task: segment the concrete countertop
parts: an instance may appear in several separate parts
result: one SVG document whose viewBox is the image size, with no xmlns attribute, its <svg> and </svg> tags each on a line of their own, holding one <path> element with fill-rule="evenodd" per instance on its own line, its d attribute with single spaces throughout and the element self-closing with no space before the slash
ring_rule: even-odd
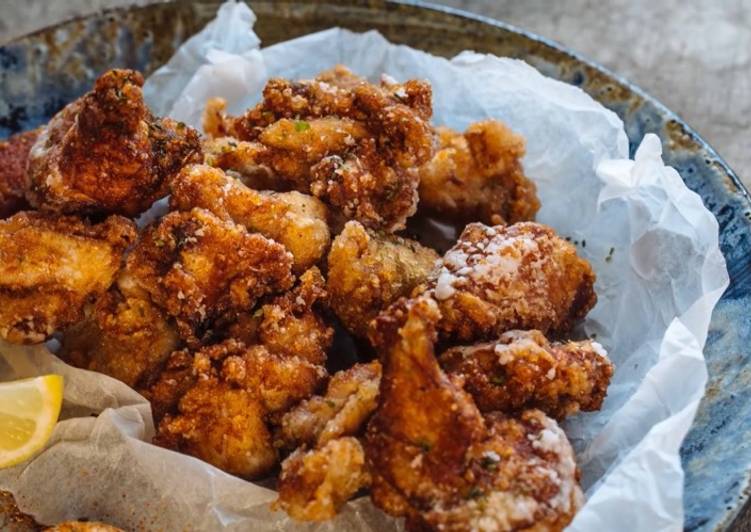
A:
<svg viewBox="0 0 751 532">
<path fill-rule="evenodd" d="M 723 0 L 687 2 L 679 0 L 570 0 L 561 3 L 544 0 L 432 0 L 435 2 L 496 18 L 555 40 L 634 82 L 678 114 L 713 146 L 744 181 L 751 188 L 751 0 Z M 71 17 L 114 6 L 147 3 L 151 0 L 0 0 L 0 43 L 9 39 Z"/>
</svg>

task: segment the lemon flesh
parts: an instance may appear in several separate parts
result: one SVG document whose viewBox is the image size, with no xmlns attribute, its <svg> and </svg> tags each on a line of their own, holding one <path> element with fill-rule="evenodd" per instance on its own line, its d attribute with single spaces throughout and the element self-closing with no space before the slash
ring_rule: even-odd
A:
<svg viewBox="0 0 751 532">
<path fill-rule="evenodd" d="M 63 394 L 63 377 L 56 375 L 48 375 L 39 377 L 10 382 L 0 383 L 0 468 L 15 465 L 31 457 L 45 445 L 52 433 L 61 409 Z"/>
</svg>

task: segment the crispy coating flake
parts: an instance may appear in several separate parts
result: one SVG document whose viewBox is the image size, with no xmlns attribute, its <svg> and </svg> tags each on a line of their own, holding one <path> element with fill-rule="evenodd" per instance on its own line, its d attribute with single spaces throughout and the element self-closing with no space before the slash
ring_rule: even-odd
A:
<svg viewBox="0 0 751 532">
<path fill-rule="evenodd" d="M 478 221 L 494 225 L 532 220 L 540 206 L 534 183 L 524 175 L 520 160 L 525 152 L 525 143 L 523 138 L 513 132 L 502 123 L 493 119 L 471 124 L 463 134 L 447 128 L 438 128 L 440 146 L 433 158 L 420 168 L 420 208 L 462 223 Z"/>
<path fill-rule="evenodd" d="M 358 491 L 370 484 L 370 478 L 365 465 L 365 454 L 361 444 L 355 437 L 341 437 L 327 442 L 319 448 L 310 450 L 299 449 L 284 460 L 278 484 L 278 499 L 272 506 L 276 509 L 282 509 L 295 519 L 305 521 L 322 521 L 334 517 L 341 506 L 354 496 Z"/>
<path fill-rule="evenodd" d="M 312 395 L 320 386 L 326 376 L 325 369 L 297 357 L 283 357 L 271 353 L 263 346 L 246 347 L 242 342 L 228 340 L 223 343 L 201 349 L 193 355 L 193 370 L 195 382 L 179 400 L 176 414 L 166 414 L 161 421 L 155 442 L 200 458 L 232 474 L 245 478 L 258 478 L 269 472 L 277 463 L 278 457 L 273 441 L 270 423 L 276 414 L 282 413 L 301 400 Z"/>
<path fill-rule="evenodd" d="M 21 210 L 27 206 L 25 198 L 27 160 L 32 146 L 36 142 L 41 130 L 37 129 L 30 131 L 13 135 L 4 141 L 0 141 L 0 218 L 5 218 Z"/>
<path fill-rule="evenodd" d="M 309 447 L 321 446 L 332 440 L 345 436 L 354 436 L 360 434 L 377 405 L 378 394 L 381 377 L 381 365 L 377 360 L 369 363 L 362 363 L 334 374 L 328 384 L 325 394 L 314 396 L 304 401 L 284 415 L 281 422 L 280 438 L 283 445 L 288 448 L 293 448 L 303 444 Z"/>
<path fill-rule="evenodd" d="M 328 276 L 327 285 L 331 298 L 332 308 L 347 329 L 356 335 L 365 337 L 371 320 L 398 298 L 408 294 L 416 286 L 424 282 L 435 265 L 438 255 L 431 249 L 411 240 L 366 229 L 359 222 L 351 221 L 346 224 L 343 230 L 334 240 L 328 258 Z"/>
<path fill-rule="evenodd" d="M 259 234 L 250 234 L 242 227 L 228 220 L 222 220 L 203 209 L 195 208 L 186 212 L 172 212 L 144 230 L 138 243 L 128 258 L 124 277 L 119 284 L 128 291 L 148 293 L 154 303 L 175 319 L 180 336 L 191 345 L 198 345 L 200 339 L 209 333 L 217 319 L 232 320 L 240 313 L 252 311 L 259 298 L 266 295 L 281 292 L 291 287 L 293 280 L 291 272 L 292 256 L 279 244 Z"/>
<path fill-rule="evenodd" d="M 296 82 L 280 79 L 271 79 L 265 88 L 263 101 L 239 118 L 226 117 L 221 102 L 213 101 L 206 113 L 206 130 L 219 135 L 232 135 L 244 141 L 257 141 L 261 146 L 243 146 L 243 159 L 247 161 L 247 153 L 254 152 L 254 164 L 265 166 L 285 184 L 303 192 L 309 192 L 342 211 L 346 218 L 355 218 L 367 226 L 392 232 L 404 227 L 405 220 L 416 211 L 418 168 L 433 156 L 433 133 L 428 121 L 431 113 L 431 90 L 428 83 L 413 80 L 402 84 L 386 80 L 379 86 L 371 84 L 340 67 L 313 80 Z"/>
<path fill-rule="evenodd" d="M 190 128 L 167 118 L 161 119 L 153 117 L 144 103 L 141 87 L 144 81 L 140 73 L 128 70 L 109 70 L 96 81 L 94 89 L 60 111 L 43 130 L 33 147 L 29 156 L 27 198 L 33 207 L 57 213 L 115 213 L 134 216 L 144 211 L 156 200 L 167 195 L 169 181 L 187 162 L 200 160 L 200 145 L 198 134 Z"/>
<path fill-rule="evenodd" d="M 191 165 L 184 168 L 173 182 L 170 203 L 173 209 L 186 211 L 196 207 L 207 209 L 223 220 L 231 220 L 246 227 L 250 232 L 258 232 L 284 245 L 293 255 L 295 272 L 302 272 L 320 261 L 330 242 L 330 233 L 327 223 L 328 212 L 324 204 L 317 199 L 297 192 L 278 193 L 272 192 L 258 192 L 247 187 L 237 180 L 226 175 L 222 170 L 203 165 Z"/>
<path fill-rule="evenodd" d="M 456 245 L 447 252 L 427 283 L 428 291 L 439 304 L 443 316 L 439 328 L 442 335 L 465 341 L 489 339 L 511 329 L 534 329 L 555 334 L 567 331 L 594 306 L 597 298 L 593 289 L 595 275 L 588 262 L 577 255 L 575 247 L 561 238 L 549 227 L 530 221 L 507 226 L 490 227 L 477 223 L 467 225 Z"/>
<path fill-rule="evenodd" d="M 539 410 L 526 410 L 516 419 L 496 413 L 484 419 L 470 397 L 441 371 L 432 351 L 437 336 L 434 324 L 440 320 L 438 307 L 431 298 L 421 297 L 409 302 L 400 314 L 384 318 L 383 335 L 387 338 L 379 407 L 369 424 L 365 446 L 368 466 L 373 478 L 371 496 L 376 506 L 393 515 L 406 517 L 408 530 L 519 530 L 534 527 L 541 530 L 563 530 L 583 502 L 573 451 L 561 428 Z"/>
<path fill-rule="evenodd" d="M 73 216 L 53 216 L 32 212 L 21 212 L 0 222 L 0 337 L 14 343 L 41 343 L 54 332 L 69 326 L 84 318 L 84 306 L 106 291 L 113 282 L 120 267 L 124 251 L 136 238 L 135 226 L 128 220 L 118 216 L 109 217 L 99 224 L 91 224 Z"/>
<path fill-rule="evenodd" d="M 179 345 L 179 338 L 175 329 L 164 313 L 147 298 L 125 296 L 115 287 L 97 300 L 93 312 L 86 319 L 65 331 L 59 356 L 73 365 L 109 375 L 133 387 L 155 375 L 161 368 L 166 359 Z"/>
<path fill-rule="evenodd" d="M 537 408 L 558 420 L 580 411 L 600 410 L 614 368 L 600 345 L 591 341 L 550 343 L 540 331 L 508 331 L 495 341 L 463 347 L 450 348 L 440 356 L 439 361 L 444 370 L 451 375 L 460 375 L 464 377 L 464 387 L 472 396 L 480 410 L 510 412 L 530 408 Z"/>
</svg>

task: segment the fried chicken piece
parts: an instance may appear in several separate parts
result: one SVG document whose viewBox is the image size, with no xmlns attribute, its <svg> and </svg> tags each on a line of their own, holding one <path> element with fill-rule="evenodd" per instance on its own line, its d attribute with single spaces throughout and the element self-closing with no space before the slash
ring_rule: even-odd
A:
<svg viewBox="0 0 751 532">
<path fill-rule="evenodd" d="M 156 200 L 167 195 L 170 180 L 187 162 L 200 161 L 200 144 L 198 134 L 190 128 L 167 118 L 160 119 L 152 116 L 144 102 L 141 88 L 145 80 L 140 73 L 129 70 L 109 70 L 97 80 L 93 90 L 68 105 L 57 114 L 42 131 L 30 153 L 27 176 L 27 198 L 30 204 L 39 209 L 57 213 L 75 213 L 88 214 L 115 213 L 134 216 L 144 211 Z"/>
<path fill-rule="evenodd" d="M 440 370 L 433 353 L 433 346 L 437 336 L 435 326 L 440 320 L 438 305 L 428 297 L 421 297 L 407 303 L 400 312 L 379 317 L 382 332 L 388 341 L 383 356 L 383 375 L 379 406 L 368 427 L 365 445 L 368 467 L 372 475 L 372 499 L 375 505 L 392 515 L 407 517 L 407 530 L 563 530 L 583 502 L 573 450 L 559 426 L 539 410 L 526 410 L 515 419 L 496 412 L 484 419 L 470 396 Z"/>
<path fill-rule="evenodd" d="M 173 324 L 169 322 L 165 314 L 147 298 L 125 296 L 115 287 L 96 301 L 93 312 L 82 322 L 65 331 L 58 356 L 73 365 L 106 374 L 134 387 L 160 370 L 167 357 L 179 347 L 179 338 Z"/>
<path fill-rule="evenodd" d="M 263 346 L 246 347 L 243 343 L 231 339 L 222 343 L 201 349 L 194 354 L 193 371 L 196 376 L 195 384 L 179 399 L 177 415 L 168 414 L 161 420 L 155 442 L 200 458 L 232 474 L 245 478 L 259 478 L 276 465 L 278 459 L 269 424 L 274 417 L 315 392 L 326 377 L 325 369 L 297 357 L 284 357 L 271 353 Z"/>
<path fill-rule="evenodd" d="M 278 193 L 272 192 L 258 192 L 247 187 L 221 170 L 204 165 L 191 165 L 184 168 L 172 183 L 170 204 L 172 208 L 186 211 L 196 207 L 207 209 L 223 220 L 230 220 L 245 227 L 252 232 L 258 232 L 281 243 L 293 254 L 295 272 L 302 272 L 320 261 L 330 242 L 330 233 L 327 223 L 328 212 L 324 204 L 317 199 L 297 192 Z"/>
<path fill-rule="evenodd" d="M 365 464 L 365 453 L 359 440 L 352 437 L 341 437 L 329 441 L 318 448 L 311 450 L 299 449 L 289 456 L 283 463 L 278 485 L 278 499 L 273 505 L 273 509 L 283 509 L 293 518 L 304 521 L 323 521 L 334 517 L 343 504 L 353 497 L 356 493 L 370 484 L 370 477 Z"/>
<path fill-rule="evenodd" d="M 32 212 L 21 212 L 0 222 L 0 337 L 10 342 L 28 344 L 43 342 L 54 332 L 69 326 L 84 318 L 84 306 L 106 291 L 113 282 L 120 267 L 123 254 L 128 246 L 135 240 L 136 232 L 133 223 L 119 216 L 112 216 L 97 224 L 91 224 L 73 216 L 53 216 Z"/>
<path fill-rule="evenodd" d="M 540 206 L 534 183 L 524 175 L 520 160 L 525 152 L 525 143 L 523 138 L 513 132 L 502 123 L 493 119 L 471 124 L 463 134 L 444 127 L 437 128 L 440 144 L 439 149 L 431 160 L 420 168 L 420 207 L 431 213 L 462 223 L 478 221 L 494 225 L 533 220 Z"/>
<path fill-rule="evenodd" d="M 207 114 L 206 131 L 259 143 L 255 146 L 243 146 L 245 153 L 254 152 L 255 164 L 265 166 L 288 187 L 315 195 L 342 212 L 346 218 L 354 218 L 369 227 L 380 228 L 390 232 L 403 228 L 406 220 L 416 209 L 419 166 L 427 162 L 433 155 L 433 133 L 429 124 L 431 92 L 429 83 L 412 80 L 402 84 L 383 82 L 378 87 L 355 77 L 340 66 L 338 72 L 321 74 L 317 79 L 296 82 L 280 79 L 270 79 L 264 90 L 263 101 L 239 118 L 226 117 L 221 102 L 213 101 Z"/>
<path fill-rule="evenodd" d="M 348 330 L 357 336 L 365 337 L 371 320 L 399 297 L 409 294 L 412 289 L 426 280 L 439 257 L 433 250 L 411 240 L 366 229 L 359 222 L 351 221 L 346 224 L 343 230 L 335 239 L 328 256 L 328 279 L 327 284 L 333 310 Z"/>
<path fill-rule="evenodd" d="M 231 321 L 240 313 L 252 311 L 260 297 L 284 291 L 292 286 L 292 257 L 283 246 L 259 234 L 250 234 L 244 228 L 228 220 L 222 220 L 203 209 L 195 208 L 186 212 L 172 212 L 143 231 L 138 243 L 128 257 L 124 275 L 120 282 L 121 289 L 128 293 L 146 292 L 155 304 L 176 320 L 178 334 L 190 345 L 198 345 L 201 338 L 210 333 L 215 321 L 221 319 Z"/>
<path fill-rule="evenodd" d="M 68 521 L 57 524 L 51 527 L 45 528 L 43 532 L 125 532 L 121 529 L 101 522 L 89 521 Z"/>
<path fill-rule="evenodd" d="M 283 416 L 279 433 L 280 444 L 288 448 L 297 448 L 282 464 L 282 472 L 278 483 L 279 497 L 275 504 L 297 520 L 324 520 L 333 517 L 344 503 L 370 484 L 370 477 L 365 466 L 364 453 L 360 442 L 354 436 L 362 433 L 369 418 L 376 408 L 382 367 L 378 361 L 365 364 L 358 364 L 348 369 L 337 372 L 331 379 L 324 395 L 318 395 L 304 401 Z"/>
<path fill-rule="evenodd" d="M 603 348 L 595 342 L 589 341 L 558 343 L 549 343 L 541 331 L 508 331 L 495 341 L 470 346 L 454 347 L 444 352 L 438 359 L 442 367 L 449 375 L 460 375 L 464 377 L 464 389 L 470 393 L 481 411 L 517 411 L 528 408 L 538 408 L 548 415 L 560 420 L 577 412 L 600 410 L 614 369 Z"/>
<path fill-rule="evenodd" d="M 321 446 L 332 440 L 345 436 L 354 436 L 360 434 L 371 415 L 376 408 L 381 377 L 381 365 L 377 360 L 369 363 L 362 363 L 334 374 L 328 384 L 325 394 L 314 396 L 302 402 L 284 415 L 281 421 L 280 440 L 286 448 L 294 448 L 302 444 L 311 447 Z"/>
<path fill-rule="evenodd" d="M 34 130 L 13 135 L 4 141 L 0 141 L 0 218 L 5 218 L 25 208 L 27 204 L 25 197 L 27 160 L 32 146 L 36 141 L 40 133 L 40 129 Z"/>
<path fill-rule="evenodd" d="M 577 256 L 575 247 L 561 238 L 550 227 L 530 222 L 523 222 L 508 226 L 489 227 L 478 223 L 468 225 L 462 233 L 456 245 L 448 251 L 431 275 L 427 284 L 428 292 L 439 304 L 442 316 L 439 328 L 442 336 L 467 341 L 490 339 L 510 329 L 538 329 L 544 334 L 566 332 L 596 304 L 596 295 L 593 289 L 595 274 L 587 261 Z"/>
</svg>

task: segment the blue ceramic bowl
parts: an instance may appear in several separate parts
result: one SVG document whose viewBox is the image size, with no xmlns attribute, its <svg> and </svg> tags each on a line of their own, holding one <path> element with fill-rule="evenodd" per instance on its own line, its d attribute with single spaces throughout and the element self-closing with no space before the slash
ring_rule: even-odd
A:
<svg viewBox="0 0 751 532">
<path fill-rule="evenodd" d="M 494 20 L 415 2 L 388 2 L 381 0 L 303 1 L 251 1 L 258 20 L 255 28 L 265 45 L 336 25 L 359 31 L 375 28 L 393 42 L 407 44 L 439 55 L 452 56 L 466 48 L 525 60 L 547 75 L 578 86 L 623 118 L 633 151 L 646 132 L 656 133 L 662 140 L 665 161 L 677 169 L 689 187 L 698 193 L 719 221 L 721 246 L 730 272 L 730 285 L 714 312 L 705 353 L 709 367 L 710 382 L 693 427 L 681 449 L 685 475 L 686 530 L 744 529 L 751 524 L 749 472 L 751 468 L 751 321 L 747 316 L 751 308 L 751 202 L 740 180 L 708 144 L 671 111 L 633 85 L 559 45 Z M 214 15 L 221 0 L 207 0 L 196 2 L 168 2 L 141 8 L 115 10 L 58 25 L 11 42 L 0 49 L 0 138 L 42 124 L 64 105 L 86 91 L 101 72 L 113 67 L 129 67 L 149 73 L 167 60 L 181 42 L 204 26 Z"/>
</svg>

